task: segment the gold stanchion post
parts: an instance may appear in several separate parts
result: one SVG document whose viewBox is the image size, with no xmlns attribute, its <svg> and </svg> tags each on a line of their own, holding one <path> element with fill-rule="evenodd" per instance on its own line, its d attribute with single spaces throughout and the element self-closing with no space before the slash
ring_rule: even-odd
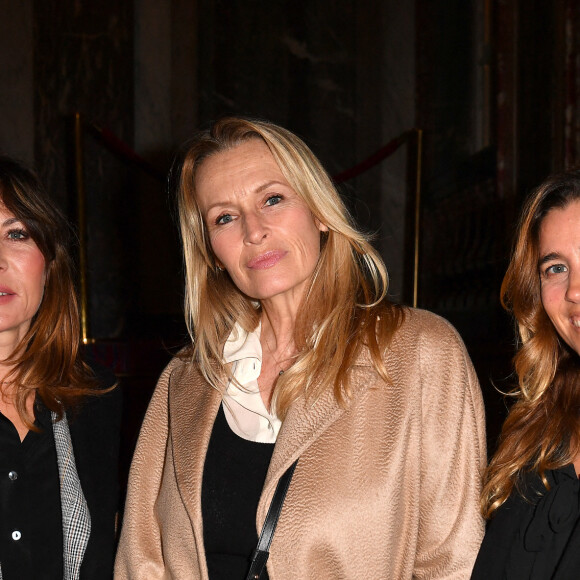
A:
<svg viewBox="0 0 580 580">
<path fill-rule="evenodd" d="M 79 244 L 80 295 L 81 325 L 81 334 L 83 343 L 88 344 L 93 342 L 89 335 L 88 296 L 87 271 L 87 246 L 86 203 L 86 195 L 84 179 L 84 158 L 83 135 L 83 123 L 80 113 L 75 113 L 74 126 L 75 179 L 77 198 L 77 213 Z"/>
<path fill-rule="evenodd" d="M 420 227 L 421 205 L 421 191 L 422 169 L 422 137 L 423 131 L 420 129 L 416 129 L 417 148 L 416 153 L 415 196 L 414 235 L 414 252 L 413 275 L 413 307 L 417 308 L 418 304 L 419 269 L 420 249 Z"/>
</svg>

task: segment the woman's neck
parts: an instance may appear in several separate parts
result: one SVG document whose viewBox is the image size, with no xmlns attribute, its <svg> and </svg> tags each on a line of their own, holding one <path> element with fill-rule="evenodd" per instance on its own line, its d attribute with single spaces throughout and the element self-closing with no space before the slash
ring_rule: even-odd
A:
<svg viewBox="0 0 580 580">
<path fill-rule="evenodd" d="M 29 431 L 28 427 L 19 414 L 15 402 L 16 394 L 9 384 L 7 387 L 3 382 L 0 391 L 0 412 L 8 419 L 12 422 L 18 433 L 21 441 L 23 441 Z M 34 393 L 32 390 L 27 397 L 25 405 L 27 414 L 30 418 L 34 419 Z"/>
<path fill-rule="evenodd" d="M 265 405 L 269 410 L 276 383 L 280 376 L 292 365 L 296 352 L 294 337 L 294 318 L 286 316 L 281 316 L 277 312 L 274 316 L 271 311 L 263 310 L 260 338 L 262 349 L 262 364 L 258 383 L 261 395 Z"/>
<path fill-rule="evenodd" d="M 580 479 L 580 453 L 578 453 L 578 454 L 574 460 L 573 463 L 577 475 Z"/>
<path fill-rule="evenodd" d="M 285 359 L 291 357 L 295 354 L 294 334 L 295 328 L 295 321 L 293 316 L 286 316 L 274 315 L 270 312 L 264 310 L 261 322 L 261 333 L 260 337 L 263 347 L 266 347 L 267 352 L 279 360 Z"/>
</svg>

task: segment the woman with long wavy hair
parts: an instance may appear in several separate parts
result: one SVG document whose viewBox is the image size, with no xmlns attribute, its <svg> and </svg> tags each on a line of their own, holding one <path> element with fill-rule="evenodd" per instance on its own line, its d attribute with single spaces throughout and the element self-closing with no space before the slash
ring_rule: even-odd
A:
<svg viewBox="0 0 580 580">
<path fill-rule="evenodd" d="M 515 399 L 503 427 L 498 448 L 487 469 L 482 500 L 483 515 L 491 519 L 475 568 L 473 578 L 570 579 L 580 575 L 580 388 L 580 171 L 572 171 L 550 177 L 530 196 L 524 207 L 513 253 L 501 290 L 502 303 L 513 315 L 517 323 L 520 345 L 514 360 L 519 385 L 512 395 Z"/>
<path fill-rule="evenodd" d="M 121 410 L 116 391 L 107 392 L 114 379 L 103 372 L 98 375 L 84 362 L 81 350 L 79 315 L 69 252 L 69 227 L 33 172 L 8 157 L 0 156 L 0 579 L 5 580 L 100 580 L 111 578 L 115 546 L 118 476 L 117 462 Z"/>
<path fill-rule="evenodd" d="M 462 341 L 448 323 L 430 313 L 396 306 L 387 299 L 387 274 L 380 257 L 352 222 L 330 178 L 307 146 L 292 133 L 268 122 L 231 118 L 219 121 L 191 141 L 181 167 L 178 196 L 186 272 L 186 314 L 192 342 L 163 372 L 145 419 L 131 469 L 125 516 L 116 565 L 116 578 L 136 580 L 243 580 L 249 572 L 250 561 L 280 477 L 295 465 L 263 574 L 253 571 L 251 578 L 290 579 L 469 578 L 483 532 L 483 520 L 478 512 L 480 477 L 485 461 L 483 409 L 479 387 Z"/>
</svg>

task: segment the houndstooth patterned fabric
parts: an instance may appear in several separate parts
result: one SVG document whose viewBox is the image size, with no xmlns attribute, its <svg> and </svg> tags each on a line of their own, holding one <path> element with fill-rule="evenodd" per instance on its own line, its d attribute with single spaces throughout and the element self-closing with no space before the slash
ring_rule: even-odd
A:
<svg viewBox="0 0 580 580">
<path fill-rule="evenodd" d="M 91 531 L 91 520 L 86 500 L 83 494 L 76 467 L 71 438 L 66 415 L 58 422 L 56 414 L 52 412 L 52 419 L 61 489 L 61 500 L 63 527 L 63 580 L 78 580 L 82 562 Z"/>
</svg>

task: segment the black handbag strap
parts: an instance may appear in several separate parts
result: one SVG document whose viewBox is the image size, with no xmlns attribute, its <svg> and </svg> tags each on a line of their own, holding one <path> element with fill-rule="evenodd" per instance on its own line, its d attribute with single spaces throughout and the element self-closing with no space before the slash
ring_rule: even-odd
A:
<svg viewBox="0 0 580 580">
<path fill-rule="evenodd" d="M 269 550 L 286 495 L 295 469 L 298 462 L 298 458 L 286 471 L 279 480 L 266 517 L 263 526 L 257 546 L 253 554 L 249 571 L 245 580 L 259 580 L 269 556 Z"/>
</svg>

